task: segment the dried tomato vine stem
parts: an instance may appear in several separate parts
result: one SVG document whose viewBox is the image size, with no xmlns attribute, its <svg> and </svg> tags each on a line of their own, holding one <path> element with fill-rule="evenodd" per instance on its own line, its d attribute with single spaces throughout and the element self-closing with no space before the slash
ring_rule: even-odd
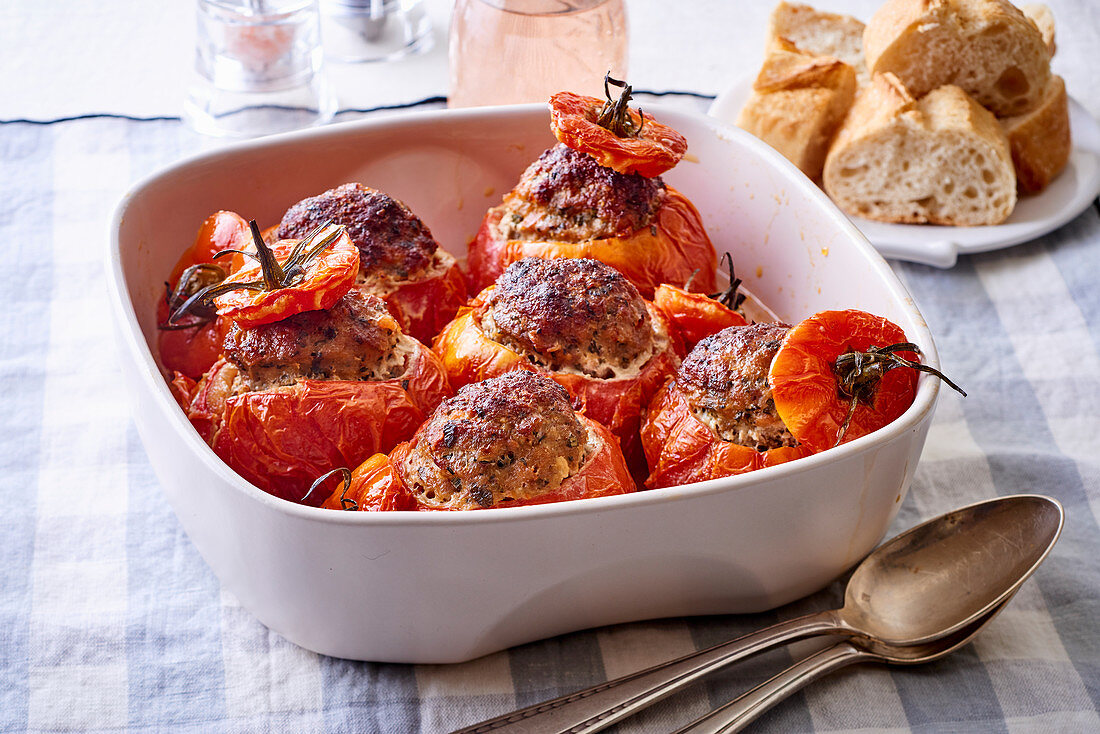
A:
<svg viewBox="0 0 1100 734">
<path fill-rule="evenodd" d="M 922 354 L 917 344 L 905 342 L 882 347 L 872 346 L 865 352 L 850 350 L 838 356 L 834 366 L 834 371 L 838 379 L 837 385 L 840 398 L 849 401 L 849 407 L 834 447 L 840 444 L 848 429 L 857 405 L 861 403 L 868 405 L 873 404 L 876 390 L 883 376 L 893 368 L 905 367 L 934 375 L 965 397 L 967 393 L 942 373 L 934 368 L 901 357 L 896 352 L 907 351 Z"/>
<path fill-rule="evenodd" d="M 732 310 L 738 310 L 747 297 L 744 294 L 739 292 L 739 288 L 743 281 L 736 277 L 733 264 L 732 255 L 727 251 L 724 255 L 723 260 L 727 267 L 729 275 L 729 285 L 724 291 L 713 294 L 708 294 L 708 297 L 716 300 L 723 305 Z"/>
<path fill-rule="evenodd" d="M 340 473 L 343 488 L 341 494 L 341 504 L 344 510 L 358 510 L 358 503 L 352 498 L 346 498 L 346 492 L 351 488 L 352 472 L 346 467 L 341 467 L 331 470 L 322 475 L 315 480 L 300 501 L 304 503 L 314 490 L 335 474 Z"/>
<path fill-rule="evenodd" d="M 228 276 L 223 269 L 211 263 L 200 263 L 187 267 L 180 276 L 174 288 L 165 283 L 167 301 L 169 312 L 173 314 L 196 293 L 212 285 L 222 282 Z M 160 330 L 180 330 L 198 327 L 213 320 L 217 314 L 210 303 L 197 303 L 188 310 L 193 319 L 187 323 L 179 323 L 170 319 L 165 323 L 157 325 Z"/>
<path fill-rule="evenodd" d="M 257 280 L 225 282 L 224 271 L 212 265 L 207 266 L 222 272 L 222 276 L 219 280 L 192 293 L 172 313 L 167 322 L 169 328 L 175 327 L 179 320 L 188 314 L 197 315 L 208 312 L 212 309 L 212 300 L 218 296 L 237 290 L 246 290 L 259 292 L 276 290 L 289 287 L 302 278 L 310 262 L 338 241 L 345 228 L 341 225 L 324 237 L 315 241 L 322 232 L 332 224 L 331 220 L 323 223 L 298 242 L 284 262 L 280 263 L 272 250 L 264 240 L 255 219 L 249 222 L 257 253 L 234 249 L 222 250 L 215 254 L 214 259 L 231 254 L 239 254 L 260 262 L 262 278 Z"/>
<path fill-rule="evenodd" d="M 607 73 L 604 80 L 605 95 L 607 99 L 597 116 L 596 124 L 608 130 L 620 138 L 639 137 L 645 122 L 645 114 L 639 109 L 639 122 L 635 124 L 628 105 L 632 98 L 632 86 L 623 81 L 614 79 Z M 619 86 L 623 90 L 618 99 L 612 99 L 609 85 Z"/>
</svg>

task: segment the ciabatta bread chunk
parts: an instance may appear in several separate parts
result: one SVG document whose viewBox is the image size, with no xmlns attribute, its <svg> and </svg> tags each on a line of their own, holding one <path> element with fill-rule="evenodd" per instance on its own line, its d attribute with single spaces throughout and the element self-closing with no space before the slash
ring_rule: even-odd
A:
<svg viewBox="0 0 1100 734">
<path fill-rule="evenodd" d="M 1049 7 L 1040 3 L 1021 5 L 1020 10 L 1036 25 L 1048 50 L 1050 57 L 1054 56 L 1056 51 L 1055 32 L 1055 27 L 1053 14 Z"/>
<path fill-rule="evenodd" d="M 773 11 L 770 19 L 767 45 L 768 51 L 782 47 L 779 39 L 786 39 L 802 52 L 839 59 L 853 68 L 861 85 L 870 80 L 866 69 L 862 45 L 862 37 L 865 25 L 860 21 L 850 16 L 820 11 L 810 6 L 780 2 Z"/>
<path fill-rule="evenodd" d="M 753 86 L 753 92 L 740 113 L 736 124 L 765 141 L 800 168 L 810 179 L 819 180 L 829 145 L 853 101 L 856 88 L 856 74 L 850 66 L 835 58 L 818 56 L 800 51 L 786 39 L 778 39 L 775 46 L 769 53 Z"/>
<path fill-rule="evenodd" d="M 1036 194 L 1045 188 L 1063 169 L 1068 161 L 1072 146 L 1069 119 L 1068 101 L 1062 77 L 1054 76 L 1039 107 L 1031 112 L 1016 117 L 1002 118 L 999 122 L 1008 139 L 1020 193 Z"/>
<path fill-rule="evenodd" d="M 1016 203 L 1016 182 L 1007 140 L 994 116 L 958 87 L 944 85 L 916 101 L 893 75 L 876 75 L 856 100 L 829 153 L 824 168 L 824 189 L 843 210 L 859 217 L 887 222 L 983 225 L 1000 223 L 1008 217 Z"/>
<path fill-rule="evenodd" d="M 864 32 L 863 43 L 867 66 L 871 74 L 892 72 L 917 99 L 938 87 L 949 84 L 959 86 L 997 116 L 1014 116 L 1031 110 L 1039 105 L 1050 79 L 1049 51 L 1037 26 L 1007 0 L 889 0 L 873 15 Z"/>
</svg>

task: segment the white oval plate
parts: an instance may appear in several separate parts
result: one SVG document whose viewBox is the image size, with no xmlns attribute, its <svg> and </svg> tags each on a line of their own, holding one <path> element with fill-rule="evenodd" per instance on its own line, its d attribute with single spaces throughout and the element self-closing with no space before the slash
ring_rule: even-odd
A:
<svg viewBox="0 0 1100 734">
<path fill-rule="evenodd" d="M 954 267 L 959 254 L 969 254 L 998 249 L 1030 241 L 1057 229 L 1084 211 L 1100 194 L 1100 124 L 1079 104 L 1070 97 L 1069 106 L 1073 149 L 1065 170 L 1040 194 L 1020 198 L 1010 217 L 1000 225 L 968 227 L 882 223 L 851 217 L 853 222 L 883 256 L 946 268 Z M 753 77 L 743 77 L 717 97 L 708 111 L 708 115 L 733 125 L 750 93 Z"/>
</svg>

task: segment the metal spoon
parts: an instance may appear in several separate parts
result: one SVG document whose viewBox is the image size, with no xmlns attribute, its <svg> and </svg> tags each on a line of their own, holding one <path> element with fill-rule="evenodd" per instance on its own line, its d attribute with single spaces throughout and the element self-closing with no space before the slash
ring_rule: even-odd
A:
<svg viewBox="0 0 1100 734">
<path fill-rule="evenodd" d="M 740 731 L 763 713 L 806 685 L 840 668 L 859 662 L 882 662 L 891 664 L 912 665 L 935 661 L 968 644 L 1007 604 L 1008 600 L 976 621 L 956 632 L 943 638 L 919 645 L 905 646 L 893 646 L 859 638 L 844 641 L 810 655 L 741 696 L 678 730 L 673 734 L 727 734 Z"/>
<path fill-rule="evenodd" d="M 1008 599 L 1046 556 L 1061 532 L 1064 516 L 1060 503 L 1042 495 L 1015 495 L 969 505 L 918 525 L 877 548 L 859 565 L 847 583 L 844 607 L 791 620 L 687 656 L 586 689 L 467 727 L 453 734 L 511 733 L 548 734 L 555 731 L 576 734 L 599 731 L 631 715 L 705 675 L 752 654 L 795 639 L 824 634 L 864 638 L 897 647 L 917 645 L 941 638 L 972 625 Z"/>
</svg>

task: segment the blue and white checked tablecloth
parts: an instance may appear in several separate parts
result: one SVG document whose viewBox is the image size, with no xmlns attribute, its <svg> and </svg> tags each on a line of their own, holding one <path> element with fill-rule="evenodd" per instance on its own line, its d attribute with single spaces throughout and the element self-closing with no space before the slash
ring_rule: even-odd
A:
<svg viewBox="0 0 1100 734">
<path fill-rule="evenodd" d="M 452 666 L 369 664 L 327 658 L 302 650 L 264 628 L 221 587 L 180 528 L 154 477 L 130 419 L 115 355 L 102 271 L 107 214 L 131 182 L 195 149 L 199 142 L 177 121 L 86 119 L 48 124 L 0 123 L 0 334 L 0 549 L 0 731 L 444 731 L 614 677 L 786 618 L 840 603 L 840 584 L 788 607 L 761 615 L 656 621 L 576 633 Z M 759 721 L 759 731 L 1100 732 L 1100 286 L 1100 212 L 1091 208 L 1059 231 L 1027 245 L 961 260 L 952 271 L 897 264 L 937 337 L 944 369 L 970 392 L 970 398 L 944 394 L 914 483 L 893 530 L 974 500 L 1018 492 L 1043 492 L 1061 499 L 1068 513 L 1064 535 L 1049 560 L 974 645 L 936 664 L 906 670 L 861 665 L 814 685 Z M 736 667 L 662 703 L 620 727 L 621 732 L 666 732 L 728 700 L 790 662 L 784 649 Z M 684 96 L 680 103 L 703 109 L 705 101 Z"/>
<path fill-rule="evenodd" d="M 783 619 L 840 604 L 841 584 L 789 606 L 761 615 L 654 621 L 576 633 L 448 667 L 354 663 L 310 654 L 265 629 L 226 592 L 190 544 L 164 497 L 128 416 L 127 393 L 116 364 L 102 265 L 109 212 L 136 179 L 202 146 L 176 119 L 126 120 L 82 114 L 110 112 L 147 117 L 176 116 L 190 40 L 186 2 L 156 7 L 140 0 L 93 3 L 10 0 L 0 6 L 0 35 L 7 65 L 0 74 L 0 643 L 0 732 L 148 731 L 243 732 L 442 732 L 652 665 Z M 756 731 L 775 732 L 1100 732 L 1100 210 L 1091 208 L 1053 235 L 1001 252 L 963 258 L 953 270 L 896 264 L 932 328 L 945 370 L 971 393 L 965 400 L 945 391 L 915 481 L 891 533 L 954 507 L 996 495 L 1042 491 L 1064 502 L 1068 523 L 1053 554 L 975 644 L 938 663 L 910 669 L 858 666 L 816 683 L 759 720 Z M 757 65 L 769 3 L 630 1 L 632 80 L 649 89 L 694 89 L 713 95 Z M 426 0 L 436 22 L 437 48 L 430 56 L 384 70 L 344 69 L 343 108 L 383 107 L 442 93 L 448 0 Z M 740 693 L 790 663 L 792 651 L 780 649 L 721 673 L 618 726 L 619 732 L 657 733 L 671 731 Z M 1049 0 L 1059 26 L 1054 68 L 1086 110 L 1100 116 L 1100 77 L 1095 73 L 1100 7 L 1094 0 Z M 813 4 L 867 18 L 882 0 L 822 0 Z M 704 111 L 706 94 L 660 99 Z"/>
</svg>

